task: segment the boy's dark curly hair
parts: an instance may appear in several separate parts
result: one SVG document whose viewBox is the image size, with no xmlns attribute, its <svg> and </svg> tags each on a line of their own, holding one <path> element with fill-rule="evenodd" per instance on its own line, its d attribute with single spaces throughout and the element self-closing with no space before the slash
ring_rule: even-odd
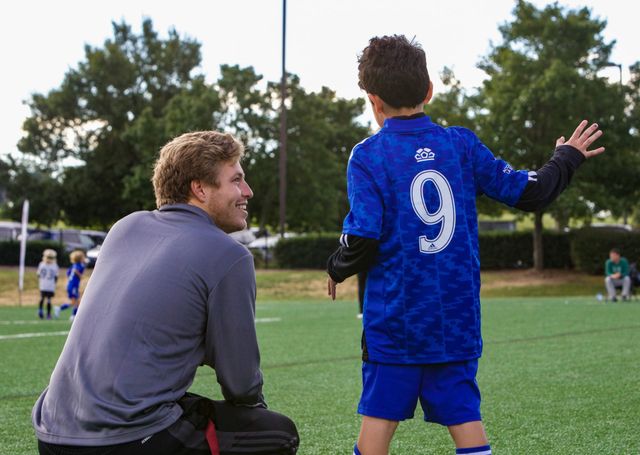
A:
<svg viewBox="0 0 640 455">
<path fill-rule="evenodd" d="M 426 57 L 424 51 L 418 43 L 412 40 L 411 42 L 403 35 L 373 37 L 358 59 L 359 87 L 369 93 L 379 96 L 385 103 L 394 108 L 402 108 L 415 107 L 423 101 L 427 94 L 430 80 L 426 64 Z"/>
</svg>

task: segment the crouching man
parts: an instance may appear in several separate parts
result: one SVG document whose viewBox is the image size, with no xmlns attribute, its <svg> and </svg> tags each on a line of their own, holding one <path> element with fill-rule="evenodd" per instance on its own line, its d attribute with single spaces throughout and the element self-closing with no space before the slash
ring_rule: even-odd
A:
<svg viewBox="0 0 640 455">
<path fill-rule="evenodd" d="M 266 409 L 262 391 L 263 380 L 254 321 L 256 289 L 253 259 L 249 251 L 226 234 L 246 228 L 247 202 L 253 196 L 240 164 L 244 146 L 230 135 L 207 131 L 184 134 L 164 146 L 154 167 L 153 184 L 158 210 L 134 212 L 115 223 L 102 246 L 99 259 L 85 291 L 83 303 L 47 387 L 37 401 L 32 414 L 40 454 L 173 454 L 296 454 L 299 440 L 295 425 L 289 418 Z M 214 401 L 187 392 L 201 363 L 214 368 L 225 401 Z"/>
</svg>

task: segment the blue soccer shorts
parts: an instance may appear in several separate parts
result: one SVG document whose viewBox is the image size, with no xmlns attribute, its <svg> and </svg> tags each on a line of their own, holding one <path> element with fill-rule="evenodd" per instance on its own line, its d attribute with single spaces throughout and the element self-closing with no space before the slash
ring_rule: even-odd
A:
<svg viewBox="0 0 640 455">
<path fill-rule="evenodd" d="M 79 298 L 79 288 L 78 286 L 74 286 L 72 287 L 68 287 L 67 290 L 68 298 Z"/>
<path fill-rule="evenodd" d="M 467 361 L 428 365 L 393 365 L 364 362 L 362 367 L 363 389 L 357 412 L 362 415 L 396 421 L 400 421 L 412 418 L 419 399 L 424 413 L 424 420 L 447 426 L 481 420 L 480 407 L 481 398 L 476 379 L 478 359 Z"/>
</svg>

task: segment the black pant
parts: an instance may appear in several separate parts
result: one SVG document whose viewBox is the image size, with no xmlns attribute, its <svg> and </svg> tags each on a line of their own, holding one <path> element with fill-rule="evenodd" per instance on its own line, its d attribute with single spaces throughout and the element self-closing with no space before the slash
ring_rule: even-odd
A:
<svg viewBox="0 0 640 455">
<path fill-rule="evenodd" d="M 179 402 L 184 411 L 180 419 L 166 429 L 144 439 L 116 445 L 95 447 L 60 446 L 39 441 L 39 455 L 210 455 L 211 451 L 205 437 L 205 430 L 210 419 L 214 422 L 220 455 L 248 454 L 263 455 L 292 455 L 297 452 L 299 438 L 295 424 L 288 417 L 263 408 L 250 408 L 231 405 L 225 402 L 215 401 L 193 394 L 187 394 Z"/>
<path fill-rule="evenodd" d="M 41 311 L 43 310 L 43 306 L 45 299 L 47 302 L 47 315 L 50 316 L 51 312 L 51 299 L 54 295 L 54 292 L 46 291 L 40 291 L 41 295 L 41 298 L 39 302 L 39 310 Z"/>
</svg>

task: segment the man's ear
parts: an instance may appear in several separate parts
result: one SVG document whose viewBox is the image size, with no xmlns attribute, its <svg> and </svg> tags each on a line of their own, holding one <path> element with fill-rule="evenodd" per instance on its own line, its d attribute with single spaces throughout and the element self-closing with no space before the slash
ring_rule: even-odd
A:
<svg viewBox="0 0 640 455">
<path fill-rule="evenodd" d="M 369 93 L 367 93 L 367 95 L 372 105 L 375 112 L 380 114 L 384 113 L 384 103 L 382 99 L 377 95 Z"/>
<path fill-rule="evenodd" d="M 433 95 L 433 82 L 431 81 L 429 81 L 429 86 L 427 94 L 425 98 L 424 103 L 425 105 L 429 103 Z"/>
<path fill-rule="evenodd" d="M 206 199 L 206 195 L 201 181 L 199 180 L 192 180 L 190 184 L 190 189 L 193 197 L 198 201 L 202 203 L 204 203 Z"/>
</svg>

